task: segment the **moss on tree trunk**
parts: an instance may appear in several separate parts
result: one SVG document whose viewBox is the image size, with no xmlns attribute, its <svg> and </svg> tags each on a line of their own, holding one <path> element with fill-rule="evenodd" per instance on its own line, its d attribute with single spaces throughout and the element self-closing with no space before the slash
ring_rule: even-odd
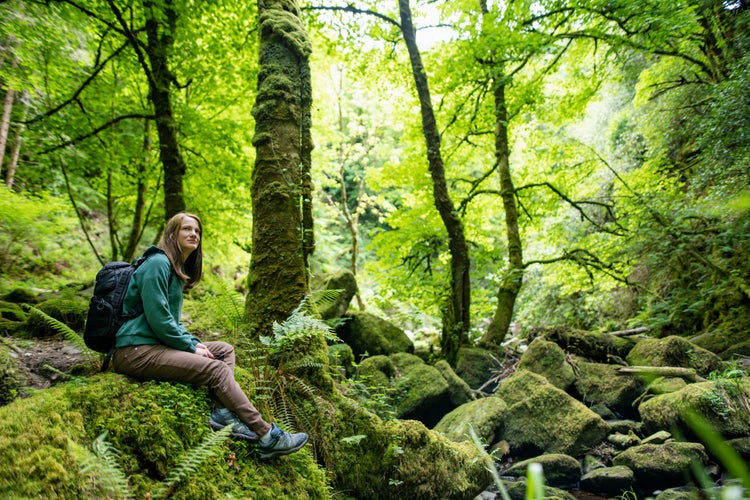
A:
<svg viewBox="0 0 750 500">
<path fill-rule="evenodd" d="M 273 321 L 284 321 L 308 291 L 306 267 L 307 257 L 311 251 L 311 221 L 309 205 L 309 161 L 312 145 L 309 132 L 311 96 L 309 64 L 311 45 L 300 19 L 296 2 L 286 1 L 259 1 L 260 49 L 259 58 L 258 95 L 253 111 L 257 126 L 253 142 L 257 153 L 252 180 L 253 237 L 246 307 L 246 316 L 254 336 L 269 334 Z"/>
</svg>

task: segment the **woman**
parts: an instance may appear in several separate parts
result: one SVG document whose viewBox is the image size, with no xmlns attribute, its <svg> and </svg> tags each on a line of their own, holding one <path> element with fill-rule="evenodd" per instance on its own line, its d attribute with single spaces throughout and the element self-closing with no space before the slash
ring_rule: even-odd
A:
<svg viewBox="0 0 750 500">
<path fill-rule="evenodd" d="M 210 426 L 218 430 L 232 423 L 232 438 L 258 442 L 262 460 L 298 451 L 309 439 L 305 433 L 290 434 L 264 420 L 234 379 L 235 354 L 232 346 L 224 342 L 203 342 L 188 333 L 180 321 L 184 290 L 197 286 L 202 274 L 202 226 L 199 217 L 186 213 L 179 213 L 170 219 L 158 244 L 147 249 L 143 256 L 149 257 L 138 266 L 131 279 L 123 304 L 124 315 L 143 303 L 143 314 L 125 322 L 117 333 L 116 348 L 113 358 L 113 367 L 116 372 L 142 380 L 161 380 L 208 386 L 216 405 L 210 416 Z"/>
</svg>

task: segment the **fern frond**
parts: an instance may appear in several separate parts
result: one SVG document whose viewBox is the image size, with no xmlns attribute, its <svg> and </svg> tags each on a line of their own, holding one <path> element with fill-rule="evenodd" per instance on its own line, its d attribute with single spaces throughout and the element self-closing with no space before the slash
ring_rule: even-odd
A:
<svg viewBox="0 0 750 500">
<path fill-rule="evenodd" d="M 329 289 L 327 290 L 319 290 L 313 291 L 308 295 L 308 300 L 304 300 L 302 304 L 304 309 L 317 317 L 320 317 L 320 311 L 334 305 L 339 299 L 344 290 L 342 289 Z"/>
<path fill-rule="evenodd" d="M 239 328 L 244 322 L 244 298 L 233 289 L 230 284 L 223 280 L 217 280 L 219 288 L 222 289 L 218 293 L 211 296 L 211 302 L 219 313 L 226 318 L 228 322 L 233 329 Z"/>
<path fill-rule="evenodd" d="M 87 347 L 83 338 L 69 326 L 55 318 L 47 314 L 43 311 L 33 306 L 28 306 L 28 311 L 42 320 L 52 329 L 63 336 L 68 341 L 74 344 L 88 359 L 93 365 L 98 358 L 98 354 Z"/>
<path fill-rule="evenodd" d="M 152 496 L 153 499 L 166 497 L 171 492 L 175 485 L 191 474 L 196 473 L 201 464 L 212 456 L 218 453 L 219 449 L 228 438 L 232 428 L 231 423 L 218 431 L 211 433 L 205 438 L 195 447 L 187 452 L 177 465 L 170 472 L 167 477 L 160 485 L 158 489 Z"/>
<path fill-rule="evenodd" d="M 128 482 L 128 478 L 117 461 L 117 451 L 106 439 L 107 432 L 105 431 L 96 438 L 92 445 L 94 456 L 90 456 L 82 462 L 80 469 L 83 474 L 92 473 L 93 476 L 107 493 L 109 497 L 128 499 L 133 498 Z"/>
</svg>

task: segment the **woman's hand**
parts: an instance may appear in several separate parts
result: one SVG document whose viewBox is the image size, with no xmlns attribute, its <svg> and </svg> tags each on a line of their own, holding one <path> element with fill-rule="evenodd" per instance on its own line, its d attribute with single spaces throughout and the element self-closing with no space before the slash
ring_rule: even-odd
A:
<svg viewBox="0 0 750 500">
<path fill-rule="evenodd" d="M 211 359 L 215 359 L 215 357 L 214 356 L 204 344 L 198 343 L 195 347 L 195 354 Z"/>
</svg>

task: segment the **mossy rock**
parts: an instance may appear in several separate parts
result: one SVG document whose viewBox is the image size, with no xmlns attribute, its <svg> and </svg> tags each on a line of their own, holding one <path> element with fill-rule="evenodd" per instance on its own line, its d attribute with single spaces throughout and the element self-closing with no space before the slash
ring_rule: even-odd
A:
<svg viewBox="0 0 750 500">
<path fill-rule="evenodd" d="M 354 356 L 352 350 L 347 344 L 341 343 L 337 343 L 328 347 L 328 356 L 329 364 L 332 368 L 341 370 L 344 377 L 351 377 L 355 371 L 354 362 Z"/>
<path fill-rule="evenodd" d="M 610 498 L 613 497 L 620 497 L 621 494 L 632 489 L 635 483 L 635 477 L 633 471 L 628 467 L 627 466 L 603 467 L 595 469 L 583 475 L 581 479 L 581 488 L 585 491 Z"/>
<path fill-rule="evenodd" d="M 698 374 L 704 377 L 714 371 L 721 371 L 724 365 L 721 359 L 715 354 L 694 344 L 683 338 L 676 336 L 669 336 L 662 339 L 641 339 L 631 351 L 627 357 L 627 362 L 632 366 L 681 367 L 695 369 Z"/>
<path fill-rule="evenodd" d="M 742 437 L 750 437 L 750 377 L 742 379 L 723 379 L 713 382 L 706 382 L 690 384 L 680 391 L 656 396 L 640 404 L 639 410 L 642 420 L 648 431 L 653 433 L 659 430 L 671 431 L 675 426 L 685 435 L 693 435 L 689 423 L 691 415 L 698 414 L 727 439 Z"/>
<path fill-rule="evenodd" d="M 19 375 L 17 363 L 10 353 L 8 349 L 0 345 L 0 406 L 7 404 L 14 400 L 17 396 L 22 381 Z"/>
<path fill-rule="evenodd" d="M 602 441 L 607 435 L 608 427 L 604 420 L 584 405 L 550 383 L 543 376 L 524 370 L 519 370 L 511 377 L 503 381 L 496 392 L 496 396 L 501 398 L 509 405 L 506 414 L 504 436 L 515 455 L 532 456 L 544 453 L 561 453 L 579 457 L 586 450 Z"/>
<path fill-rule="evenodd" d="M 568 455 L 562 454 L 546 454 L 517 462 L 503 472 L 503 475 L 514 477 L 526 477 L 528 466 L 533 463 L 537 463 L 541 465 L 543 470 L 545 480 L 545 484 L 555 487 L 562 488 L 573 488 L 578 484 L 581 478 L 581 467 L 577 459 Z"/>
<path fill-rule="evenodd" d="M 15 303 L 6 301 L 0 301 L 0 318 L 10 321 L 15 322 L 22 322 L 26 321 L 28 315 L 21 307 L 21 306 Z"/>
<path fill-rule="evenodd" d="M 559 345 L 565 352 L 582 356 L 597 362 L 608 363 L 615 359 L 624 359 L 636 343 L 633 339 L 615 336 L 602 332 L 584 331 L 558 327 L 552 327 L 547 329 L 543 329 L 536 335 L 541 335 L 546 339 Z"/>
<path fill-rule="evenodd" d="M 485 397 L 464 404 L 445 415 L 432 430 L 442 434 L 452 441 L 459 442 L 470 440 L 469 426 L 473 427 L 478 437 L 490 446 L 498 442 L 502 435 L 505 412 L 508 406 L 502 399 L 495 397 Z"/>
<path fill-rule="evenodd" d="M 633 401 L 643 393 L 645 385 L 641 380 L 635 377 L 626 377 L 617 374 L 618 366 L 608 364 L 587 362 L 577 358 L 573 363 L 576 369 L 577 375 L 575 383 L 575 389 L 581 396 L 583 402 L 590 405 L 602 404 L 620 417 L 624 416 L 629 418 L 637 417 L 637 411 L 632 405 Z"/>
<path fill-rule="evenodd" d="M 492 479 L 476 447 L 470 443 L 454 443 L 415 420 L 396 420 L 385 422 L 349 400 L 341 400 L 336 403 L 338 434 L 342 438 L 328 443 L 334 458 L 334 488 L 357 499 L 376 500 L 388 498 L 439 499 L 473 499 L 491 483 Z"/>
<path fill-rule="evenodd" d="M 632 447 L 613 458 L 613 466 L 625 466 L 633 471 L 637 485 L 637 489 L 641 492 L 650 492 L 657 489 L 663 489 L 683 485 L 685 481 L 685 475 L 690 473 L 692 464 L 702 465 L 709 461 L 703 446 L 697 443 L 671 441 L 660 445 L 649 444 Z"/>
<path fill-rule="evenodd" d="M 502 481 L 504 487 L 509 496 L 510 500 L 527 500 L 527 482 L 524 478 L 516 481 Z M 576 497 L 564 490 L 552 487 L 544 487 L 544 500 L 576 500 Z"/>
<path fill-rule="evenodd" d="M 357 366 L 357 379 L 378 387 L 389 388 L 391 385 L 391 379 L 394 375 L 396 370 L 390 358 L 384 355 L 379 355 L 363 359 Z"/>
<path fill-rule="evenodd" d="M 320 291 L 339 290 L 341 291 L 333 301 L 317 301 L 316 306 L 323 320 L 327 320 L 342 317 L 346 313 L 352 299 L 358 291 L 356 278 L 352 272 L 347 270 L 341 270 L 336 272 L 316 277 L 311 284 L 311 291 Z M 315 292 L 311 296 L 316 297 Z"/>
<path fill-rule="evenodd" d="M 173 468 L 211 432 L 207 424 L 208 393 L 181 384 L 159 383 L 137 383 L 123 376 L 107 373 L 52 387 L 36 393 L 29 398 L 16 400 L 0 410 L 0 496 L 8 498 L 100 498 L 112 496 L 98 470 L 87 471 L 83 468 L 87 461 L 97 461 L 90 450 L 92 442 L 106 431 L 106 440 L 118 451 L 117 462 L 130 479 L 130 492 L 140 499 L 155 490 Z M 226 441 L 200 468 L 200 473 L 190 474 L 176 486 L 171 498 L 217 498 L 223 496 L 270 499 L 281 498 L 328 498 L 329 490 L 325 475 L 307 449 L 268 463 L 260 462 L 252 445 L 244 442 Z"/>
<path fill-rule="evenodd" d="M 541 338 L 536 338 L 531 342 L 519 361 L 518 369 L 525 369 L 543 376 L 552 384 L 562 390 L 566 390 L 572 385 L 576 378 L 573 368 L 568 362 L 566 358 L 566 353 L 556 344 L 545 340 Z"/>
<path fill-rule="evenodd" d="M 38 304 L 36 308 L 55 319 L 63 323 L 75 331 L 81 332 L 84 326 L 88 309 L 88 303 L 82 299 L 52 298 Z M 47 337 L 60 333 L 42 317 L 32 312 L 29 316 L 27 323 L 29 330 L 33 337 Z"/>
<path fill-rule="evenodd" d="M 435 368 L 439 371 L 448 384 L 450 401 L 455 406 L 459 406 L 474 399 L 472 391 L 468 384 L 464 380 L 460 378 L 445 360 L 441 360 L 434 364 Z"/>
<path fill-rule="evenodd" d="M 451 403 L 449 384 L 435 367 L 428 365 L 417 356 L 409 354 L 401 353 L 390 357 L 397 371 L 397 375 L 394 379 L 394 387 L 401 396 L 397 403 L 397 414 L 399 418 L 419 420 L 428 427 L 432 427 L 446 414 L 457 406 Z"/>
<path fill-rule="evenodd" d="M 17 304 L 35 304 L 39 301 L 36 293 L 31 290 L 27 288 L 15 288 L 3 296 L 2 299 L 5 301 Z"/>
<path fill-rule="evenodd" d="M 355 311 L 351 311 L 344 317 L 348 320 L 336 328 L 336 333 L 344 342 L 350 346 L 357 360 L 361 359 L 366 355 L 372 356 L 377 355 L 388 355 L 399 352 L 414 353 L 414 345 L 404 331 L 387 321 L 372 314 Z"/>
<path fill-rule="evenodd" d="M 498 362 L 495 354 L 488 350 L 474 347 L 463 347 L 458 350 L 456 365 L 454 370 L 459 377 L 468 383 L 471 389 L 477 390 L 493 377 L 493 370 L 499 368 Z M 486 390 L 495 389 L 493 387 Z"/>
</svg>

